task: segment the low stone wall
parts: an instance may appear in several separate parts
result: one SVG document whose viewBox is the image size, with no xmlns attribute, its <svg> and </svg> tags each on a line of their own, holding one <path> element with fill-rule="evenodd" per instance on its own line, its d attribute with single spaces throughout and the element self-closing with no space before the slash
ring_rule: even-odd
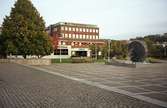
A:
<svg viewBox="0 0 167 108">
<path fill-rule="evenodd" d="M 50 65 L 51 63 L 51 59 L 0 59 L 0 63 L 16 63 L 21 64 L 34 65 Z"/>
<path fill-rule="evenodd" d="M 136 68 L 136 64 L 130 64 L 121 62 L 114 60 L 112 60 L 109 62 L 104 63 L 108 65 L 120 66 L 134 68 Z"/>
</svg>

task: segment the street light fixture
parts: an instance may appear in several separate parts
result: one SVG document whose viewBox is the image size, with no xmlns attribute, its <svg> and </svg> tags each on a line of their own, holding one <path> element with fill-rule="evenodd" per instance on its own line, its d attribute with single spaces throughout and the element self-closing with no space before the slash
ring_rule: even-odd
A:
<svg viewBox="0 0 167 108">
<path fill-rule="evenodd" d="M 164 55 L 166 58 L 166 43 L 163 44 L 164 51 Z"/>
<path fill-rule="evenodd" d="M 98 59 L 98 53 L 97 48 L 97 44 L 95 44 L 95 48 L 96 60 Z"/>
<path fill-rule="evenodd" d="M 61 55 L 61 40 L 59 43 L 59 47 L 60 51 L 59 49 L 60 53 L 59 59 L 60 63 L 62 62 Z"/>
<path fill-rule="evenodd" d="M 109 38 L 108 43 L 108 62 L 110 62 L 110 52 L 111 48 L 110 43 L 111 45 L 111 40 Z"/>
</svg>

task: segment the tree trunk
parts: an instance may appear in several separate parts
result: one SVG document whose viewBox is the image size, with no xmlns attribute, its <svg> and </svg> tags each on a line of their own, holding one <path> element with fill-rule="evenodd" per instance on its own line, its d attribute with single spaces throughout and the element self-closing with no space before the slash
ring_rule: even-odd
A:
<svg viewBox="0 0 167 108">
<path fill-rule="evenodd" d="M 23 55 L 23 58 L 26 59 L 28 57 L 25 55 Z"/>
</svg>

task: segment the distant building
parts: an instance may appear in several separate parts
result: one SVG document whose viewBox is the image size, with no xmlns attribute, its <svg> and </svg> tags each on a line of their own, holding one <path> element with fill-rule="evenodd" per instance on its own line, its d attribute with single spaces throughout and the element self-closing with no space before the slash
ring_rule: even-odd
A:
<svg viewBox="0 0 167 108">
<path fill-rule="evenodd" d="M 97 25 L 87 24 L 70 23 L 66 22 L 61 22 L 50 26 L 46 28 L 46 31 L 50 36 L 52 38 L 54 50 L 54 54 L 52 54 L 51 58 L 59 58 L 60 54 L 62 57 L 63 58 L 68 58 L 72 56 L 81 57 L 89 57 L 91 53 L 91 51 L 89 48 L 90 45 L 94 45 L 93 44 L 98 46 L 105 45 L 106 41 L 107 40 L 101 39 L 99 37 L 99 28 Z"/>
</svg>

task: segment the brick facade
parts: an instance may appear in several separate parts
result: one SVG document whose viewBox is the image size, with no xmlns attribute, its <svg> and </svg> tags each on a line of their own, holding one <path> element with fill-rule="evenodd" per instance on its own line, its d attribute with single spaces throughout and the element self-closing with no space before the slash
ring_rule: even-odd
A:
<svg viewBox="0 0 167 108">
<path fill-rule="evenodd" d="M 52 38 L 54 49 L 59 49 L 60 44 L 61 45 L 65 46 L 69 46 L 72 48 L 70 49 L 77 48 L 86 48 L 88 49 L 90 45 L 94 44 L 100 46 L 105 44 L 106 40 L 102 39 L 99 39 L 99 27 L 97 25 L 87 24 L 69 23 L 65 22 L 61 22 L 56 24 L 48 26 L 46 30 L 46 31 L 50 36 Z"/>
</svg>

